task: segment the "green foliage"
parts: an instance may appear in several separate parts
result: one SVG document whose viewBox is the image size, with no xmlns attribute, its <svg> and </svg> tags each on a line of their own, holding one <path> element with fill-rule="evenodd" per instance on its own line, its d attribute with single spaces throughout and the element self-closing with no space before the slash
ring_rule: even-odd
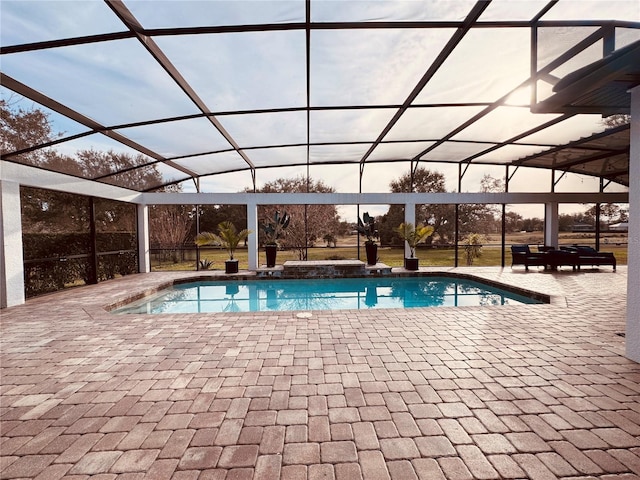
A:
<svg viewBox="0 0 640 480">
<path fill-rule="evenodd" d="M 416 217 L 419 221 L 433 226 L 435 232 L 427 238 L 427 242 L 449 243 L 453 237 L 453 220 L 455 216 L 455 210 L 453 205 L 429 204 L 416 205 Z M 418 167 L 413 173 L 409 172 L 390 183 L 390 190 L 394 193 L 406 193 L 410 192 L 423 193 L 446 193 L 444 174 L 421 167 Z M 382 244 L 396 244 L 398 239 L 396 227 L 404 218 L 404 205 L 390 205 L 388 212 L 380 221 L 380 233 Z"/>
<path fill-rule="evenodd" d="M 194 238 L 199 232 L 206 231 L 215 231 L 220 223 L 228 219 L 233 219 L 234 223 L 239 226 L 247 226 L 247 209 L 245 205 L 199 205 L 197 209 L 199 218 L 199 222 L 191 222 L 190 229 L 187 234 L 187 238 Z M 197 226 L 200 231 L 195 231 Z M 193 218 L 196 218 L 194 210 Z"/>
<path fill-rule="evenodd" d="M 411 223 L 403 223 L 396 228 L 396 231 L 400 237 L 409 245 L 411 252 L 411 257 L 415 259 L 415 250 L 418 244 L 423 241 L 428 237 L 433 234 L 434 230 L 432 226 L 419 225 L 415 226 Z"/>
<path fill-rule="evenodd" d="M 244 229 L 238 232 L 234 224 L 230 221 L 223 221 L 218 226 L 218 234 L 207 232 L 203 232 L 197 235 L 194 242 L 199 246 L 214 245 L 219 245 L 225 248 L 229 254 L 230 260 L 234 260 L 234 253 L 240 242 L 245 240 L 251 232 L 249 229 Z"/>
<path fill-rule="evenodd" d="M 327 245 L 325 246 L 336 248 L 337 246 L 337 237 L 332 234 L 325 234 L 323 238 Z"/>
<path fill-rule="evenodd" d="M 358 218 L 358 222 L 357 229 L 360 234 L 365 236 L 367 240 L 366 241 L 367 244 L 375 244 L 375 239 L 379 238 L 379 234 L 375 227 L 375 217 L 369 215 L 368 212 L 364 212 L 362 219 Z"/>
<path fill-rule="evenodd" d="M 210 269 L 213 264 L 214 263 L 210 260 L 206 259 L 202 259 L 199 263 L 199 269 L 202 270 L 206 270 Z"/>
<path fill-rule="evenodd" d="M 464 245 L 466 264 L 471 267 L 475 259 L 480 257 L 482 253 L 482 243 L 484 242 L 484 238 L 479 234 L 473 233 L 468 236 Z"/>
<path fill-rule="evenodd" d="M 66 287 L 91 282 L 89 234 L 77 233 L 54 234 L 38 233 L 40 234 L 23 234 L 23 244 L 25 259 L 25 293 L 28 298 L 60 290 Z M 123 233 L 100 234 L 97 241 L 98 255 L 98 263 L 97 280 L 101 281 L 137 272 L 137 254 L 135 250 L 135 234 Z"/>
<path fill-rule="evenodd" d="M 276 210 L 273 217 L 273 221 L 269 221 L 262 225 L 264 236 L 264 243 L 267 245 L 276 245 L 278 240 L 284 236 L 285 232 L 289 225 L 291 219 L 289 214 L 285 211 L 281 216 L 279 211 Z"/>
<path fill-rule="evenodd" d="M 328 233 L 336 233 L 339 223 L 336 205 L 263 205 L 259 207 L 260 218 L 267 218 L 272 216 L 276 210 L 285 210 L 296 220 L 289 225 L 286 237 L 279 242 L 280 246 L 284 248 L 290 247 L 296 249 L 299 260 L 305 260 L 307 252 L 307 247 L 313 246 L 316 240 L 321 238 Z M 304 176 L 289 178 L 281 178 L 265 183 L 263 187 L 256 192 L 260 193 L 332 193 L 334 189 L 326 185 L 321 181 L 315 181 Z"/>
</svg>

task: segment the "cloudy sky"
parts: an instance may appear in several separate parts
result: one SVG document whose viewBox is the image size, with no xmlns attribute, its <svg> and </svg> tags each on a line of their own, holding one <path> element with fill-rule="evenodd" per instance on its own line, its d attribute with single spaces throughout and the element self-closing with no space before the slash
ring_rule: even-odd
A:
<svg viewBox="0 0 640 480">
<path fill-rule="evenodd" d="M 329 108 L 311 111 L 308 129 L 306 111 L 307 98 L 306 41 L 304 29 L 153 37 L 157 44 L 206 105 L 257 167 L 279 164 L 285 168 L 257 170 L 257 187 L 276 178 L 307 174 L 307 167 L 285 166 L 307 161 L 307 141 L 324 144 L 309 147 L 310 175 L 342 192 L 359 191 L 359 161 L 397 110 L 387 105 L 401 105 L 454 33 L 454 28 L 404 29 L 313 29 L 310 36 L 309 106 Z M 1 71 L 107 127 L 201 113 L 136 39 L 121 40 L 3 55 Z M 468 102 L 491 103 L 514 90 L 530 77 L 529 28 L 473 29 L 422 90 L 407 111 L 368 158 L 372 161 L 413 158 L 461 123 L 485 108 Z M 5 46 L 127 30 L 108 6 L 100 0 L 57 1 L 1 0 L 0 42 Z M 305 1 L 223 1 L 125 0 L 125 4 L 145 29 L 305 22 Z M 148 126 L 122 128 L 117 131 L 156 152 L 201 175 L 247 167 L 243 159 L 230 149 L 227 140 L 203 117 Z M 527 108 L 531 90 L 523 89 L 510 96 L 508 105 L 499 108 L 421 158 L 424 166 L 446 174 L 448 190 L 457 190 L 457 166 L 436 161 L 455 161 L 492 146 L 473 142 L 499 142 L 553 118 L 557 115 L 532 115 Z M 311 22 L 388 21 L 463 21 L 475 2 L 464 0 L 400 1 L 312 0 Z M 539 144 L 564 143 L 603 129 L 599 116 L 581 116 L 522 141 L 530 144 L 499 149 L 479 159 L 502 164 L 544 149 Z M 542 20 L 611 20 L 640 21 L 640 3 L 636 0 L 560 0 Z M 543 66 L 596 29 L 588 26 L 580 29 L 550 28 L 540 30 L 538 63 Z M 482 21 L 527 21 L 547 4 L 547 0 L 494 0 L 481 16 Z M 409 162 L 365 165 L 362 191 L 388 191 L 390 181 L 409 171 Z M 251 174 L 246 171 L 201 178 L 202 191 L 235 192 L 251 186 Z M 551 180 L 547 170 L 514 175 L 510 191 L 548 191 Z M 56 147 L 68 154 L 87 148 L 132 151 L 102 135 L 96 134 Z M 485 172 L 501 178 L 505 167 L 470 167 L 463 181 L 462 191 L 475 191 Z M 552 73 L 559 77 L 602 56 L 602 45 L 597 44 Z M 557 187 L 557 191 L 597 190 L 595 181 L 568 174 Z M 86 131 L 85 127 L 50 111 L 55 130 L 70 135 Z M 616 48 L 640 39 L 640 29 L 616 28 Z M 183 178 L 185 174 L 166 165 L 160 168 L 167 181 Z M 233 112 L 280 109 L 269 114 L 239 114 Z M 342 167 L 312 164 L 339 160 L 348 163 Z M 540 84 L 537 91 L 543 96 L 550 86 Z M 193 189 L 193 182 L 184 182 L 184 190 Z M 2 86 L 3 99 L 12 93 Z M 360 107 L 356 109 L 339 109 L 345 105 Z"/>
</svg>

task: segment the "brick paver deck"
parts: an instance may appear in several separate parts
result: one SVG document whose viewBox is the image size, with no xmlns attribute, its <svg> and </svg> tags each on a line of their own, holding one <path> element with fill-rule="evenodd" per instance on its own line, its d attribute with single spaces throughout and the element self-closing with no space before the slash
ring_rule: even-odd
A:
<svg viewBox="0 0 640 480">
<path fill-rule="evenodd" d="M 552 305 L 425 309 L 313 312 L 305 319 L 292 312 L 247 314 L 113 315 L 101 309 L 144 286 L 161 283 L 185 273 L 138 275 L 35 299 L 23 306 L 2 310 L 0 479 L 190 480 L 275 479 L 391 480 L 532 478 L 631 479 L 640 476 L 640 367 L 623 356 L 625 311 L 626 267 L 614 273 L 609 269 L 549 272 L 472 268 L 473 273 L 555 295 Z"/>
</svg>

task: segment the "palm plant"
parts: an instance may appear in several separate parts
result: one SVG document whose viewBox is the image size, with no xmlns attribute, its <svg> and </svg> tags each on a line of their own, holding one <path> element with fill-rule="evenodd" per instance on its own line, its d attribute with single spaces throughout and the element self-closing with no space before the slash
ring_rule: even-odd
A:
<svg viewBox="0 0 640 480">
<path fill-rule="evenodd" d="M 417 225 L 416 227 L 411 223 L 406 222 L 399 225 L 395 230 L 402 239 L 406 241 L 409 246 L 411 254 L 411 258 L 415 258 L 415 252 L 417 245 L 428 237 L 433 234 L 434 230 L 432 226 Z"/>
<path fill-rule="evenodd" d="M 197 235 L 194 242 L 199 246 L 212 245 L 216 245 L 223 246 L 229 254 L 230 260 L 234 260 L 234 253 L 240 242 L 245 240 L 251 232 L 251 230 L 245 229 L 238 232 L 234 224 L 230 221 L 223 221 L 218 226 L 218 234 L 207 232 L 203 232 Z"/>
</svg>

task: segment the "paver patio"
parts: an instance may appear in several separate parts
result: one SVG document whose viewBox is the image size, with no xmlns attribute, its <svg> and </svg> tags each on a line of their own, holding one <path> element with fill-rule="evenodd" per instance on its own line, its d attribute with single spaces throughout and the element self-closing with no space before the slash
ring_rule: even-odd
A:
<svg viewBox="0 0 640 480">
<path fill-rule="evenodd" d="M 552 305 L 312 312 L 309 318 L 299 318 L 295 312 L 240 314 L 111 315 L 102 308 L 142 287 L 193 274 L 186 273 L 137 275 L 34 299 L 21 306 L 2 310 L 0 479 L 142 480 L 303 479 L 370 480 L 534 478 L 640 479 L 640 367 L 623 356 L 627 269 L 602 268 L 594 270 L 549 272 L 488 268 L 456 269 L 555 295 Z"/>
</svg>

